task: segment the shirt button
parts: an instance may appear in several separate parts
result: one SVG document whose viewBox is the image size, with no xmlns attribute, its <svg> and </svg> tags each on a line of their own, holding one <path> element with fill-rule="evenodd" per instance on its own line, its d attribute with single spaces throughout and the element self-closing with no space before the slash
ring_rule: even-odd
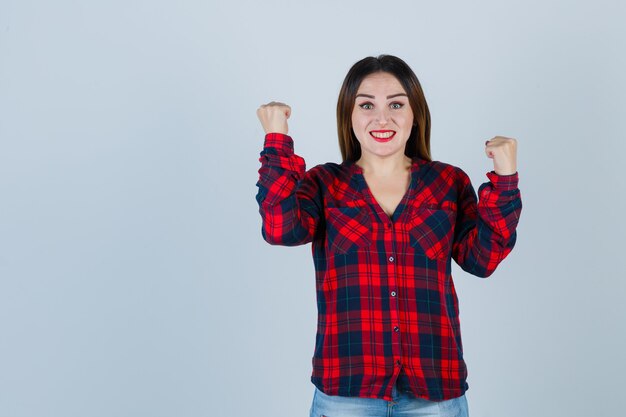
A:
<svg viewBox="0 0 626 417">
<path fill-rule="evenodd" d="M 400 328 L 397 326 L 396 326 L 393 328 L 394 332 L 399 332 Z"/>
<path fill-rule="evenodd" d="M 395 258 L 392 256 L 391 256 L 388 258 L 389 262 L 394 262 Z"/>
<path fill-rule="evenodd" d="M 401 365 L 401 361 L 400 360 L 396 360 L 396 365 L 400 366 Z"/>
<path fill-rule="evenodd" d="M 396 292 L 394 291 L 392 291 L 391 294 L 392 297 L 395 297 L 396 296 Z"/>
</svg>

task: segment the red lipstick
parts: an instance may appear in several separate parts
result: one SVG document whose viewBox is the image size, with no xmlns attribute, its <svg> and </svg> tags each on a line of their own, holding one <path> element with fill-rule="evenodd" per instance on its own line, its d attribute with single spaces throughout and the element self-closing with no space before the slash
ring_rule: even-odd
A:
<svg viewBox="0 0 626 417">
<path fill-rule="evenodd" d="M 396 133 L 395 131 L 391 130 L 374 130 L 369 132 L 371 137 L 378 142 L 384 143 L 389 141 L 392 140 Z"/>
</svg>

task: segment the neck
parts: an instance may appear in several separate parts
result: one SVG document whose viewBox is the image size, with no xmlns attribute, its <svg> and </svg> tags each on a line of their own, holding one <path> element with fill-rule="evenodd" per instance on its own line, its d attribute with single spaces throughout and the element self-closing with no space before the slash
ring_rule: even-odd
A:
<svg viewBox="0 0 626 417">
<path fill-rule="evenodd" d="M 403 154 L 399 154 L 381 158 L 382 157 L 369 157 L 366 155 L 362 155 L 360 159 L 356 161 L 356 165 L 360 166 L 365 174 L 372 176 L 382 177 L 391 176 L 403 172 L 405 172 L 410 169 L 412 163 L 411 159 Z"/>
</svg>

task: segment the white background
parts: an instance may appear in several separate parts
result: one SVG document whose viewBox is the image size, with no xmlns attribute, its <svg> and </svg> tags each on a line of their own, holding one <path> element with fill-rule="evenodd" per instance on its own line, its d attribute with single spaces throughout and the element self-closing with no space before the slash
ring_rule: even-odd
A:
<svg viewBox="0 0 626 417">
<path fill-rule="evenodd" d="M 0 417 L 169 416 L 307 416 L 314 388 L 310 381 L 316 317 L 313 267 L 309 246 L 294 248 L 271 247 L 262 240 L 255 193 L 263 133 L 254 113 L 260 103 L 283 100 L 294 108 L 289 130 L 308 166 L 340 159 L 336 136 L 335 107 L 339 87 L 349 67 L 364 56 L 388 53 L 402 57 L 418 74 L 431 110 L 433 157 L 465 169 L 477 189 L 493 165 L 483 152 L 484 141 L 498 134 L 517 138 L 523 208 L 516 247 L 492 277 L 484 281 L 455 268 L 469 380 L 470 415 L 477 417 L 612 416 L 622 414 L 626 342 L 626 296 L 623 158 L 626 108 L 626 8 L 621 1 L 316 1 L 69 1 L 0 0 Z"/>
</svg>

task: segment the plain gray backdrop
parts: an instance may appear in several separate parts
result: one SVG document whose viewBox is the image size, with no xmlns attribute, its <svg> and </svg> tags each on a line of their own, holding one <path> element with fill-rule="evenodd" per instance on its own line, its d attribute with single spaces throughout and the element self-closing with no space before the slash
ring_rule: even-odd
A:
<svg viewBox="0 0 626 417">
<path fill-rule="evenodd" d="M 287 1 L 69 1 L 0 0 L 0 417 L 227 416 L 308 416 L 314 388 L 310 379 L 316 320 L 314 274 L 309 245 L 295 248 L 273 247 L 262 241 L 255 193 L 263 133 L 254 113 L 260 104 L 277 99 L 293 106 L 289 130 L 308 167 L 340 159 L 336 136 L 335 105 L 340 85 L 351 64 L 366 56 L 388 53 L 402 57 L 418 74 L 432 113 L 432 156 L 465 169 L 478 189 L 493 164 L 484 154 L 484 141 L 498 135 L 517 138 L 523 208 L 516 247 L 491 278 L 484 280 L 455 269 L 469 378 L 468 398 L 472 417 L 621 416 L 626 374 L 624 176 L 626 100 L 626 7 L 622 1 Z"/>
</svg>

